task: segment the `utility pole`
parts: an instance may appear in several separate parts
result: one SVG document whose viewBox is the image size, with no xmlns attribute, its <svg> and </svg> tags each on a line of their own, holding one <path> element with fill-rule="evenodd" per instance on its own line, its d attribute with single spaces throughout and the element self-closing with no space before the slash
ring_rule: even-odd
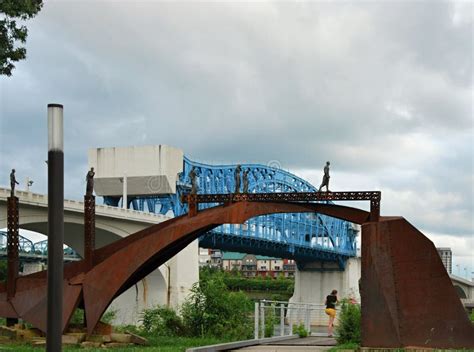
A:
<svg viewBox="0 0 474 352">
<path fill-rule="evenodd" d="M 57 352 L 62 350 L 62 328 L 63 324 L 62 320 L 63 304 L 63 267 L 64 219 L 64 152 L 63 129 L 63 106 L 59 104 L 49 104 L 48 107 L 48 259 L 47 282 L 48 286 L 47 293 L 47 344 L 46 348 L 48 352 Z"/>
</svg>

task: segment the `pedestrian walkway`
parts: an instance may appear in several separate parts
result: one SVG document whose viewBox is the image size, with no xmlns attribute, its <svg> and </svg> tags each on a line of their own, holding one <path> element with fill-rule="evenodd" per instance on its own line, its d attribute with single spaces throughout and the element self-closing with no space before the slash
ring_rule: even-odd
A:
<svg viewBox="0 0 474 352">
<path fill-rule="evenodd" d="M 283 341 L 273 342 L 270 344 L 261 345 L 245 347 L 244 348 L 231 350 L 231 351 L 242 352 L 293 352 L 291 351 L 300 352 L 309 352 L 326 351 L 332 347 L 336 345 L 336 339 L 325 336 L 311 336 L 304 338 L 293 338 L 287 339 Z"/>
</svg>

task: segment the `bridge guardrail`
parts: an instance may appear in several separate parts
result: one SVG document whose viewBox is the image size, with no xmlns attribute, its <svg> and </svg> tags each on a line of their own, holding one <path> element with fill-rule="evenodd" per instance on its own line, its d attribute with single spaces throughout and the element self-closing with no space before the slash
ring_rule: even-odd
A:
<svg viewBox="0 0 474 352">
<path fill-rule="evenodd" d="M 276 301 L 261 300 L 255 303 L 254 322 L 254 338 L 257 339 L 265 337 L 265 329 L 271 328 L 274 336 L 291 336 L 293 333 L 293 327 L 302 324 L 304 325 L 306 331 L 310 332 L 312 326 L 327 326 L 329 319 L 325 312 L 326 305 L 320 304 L 298 302 Z M 336 314 L 335 324 L 339 323 L 338 317 Z M 271 319 L 270 327 L 265 324 L 268 324 L 268 319 Z"/>
</svg>

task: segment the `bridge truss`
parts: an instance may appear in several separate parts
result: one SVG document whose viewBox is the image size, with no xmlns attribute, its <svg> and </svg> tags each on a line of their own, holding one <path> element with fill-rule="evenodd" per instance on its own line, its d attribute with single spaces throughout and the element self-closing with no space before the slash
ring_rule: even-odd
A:
<svg viewBox="0 0 474 352">
<path fill-rule="evenodd" d="M 338 262 L 340 270 L 344 268 L 346 259 L 356 255 L 356 244 L 357 228 L 351 223 L 320 214 L 291 213 L 289 214 L 272 214 L 249 219 L 244 225 L 228 224 L 220 226 L 200 237 L 200 246 L 228 251 L 260 254 L 297 260 L 298 264 L 319 260 L 323 261 Z M 235 193 L 235 170 L 238 165 L 212 165 L 196 162 L 184 157 L 183 171 L 179 176 L 176 193 L 161 196 L 129 198 L 129 207 L 137 210 L 178 216 L 188 212 L 188 205 L 180 199 L 191 192 L 191 182 L 188 175 L 193 167 L 197 175 L 198 195 Z M 242 171 L 248 170 L 249 194 L 270 193 L 314 193 L 318 190 L 307 181 L 281 169 L 259 164 L 241 164 Z M 118 206 L 120 197 L 104 197 L 104 204 Z M 220 202 L 198 203 L 198 210 L 216 206 Z M 331 200 L 313 202 L 331 203 Z"/>
<path fill-rule="evenodd" d="M 26 237 L 19 235 L 19 253 L 20 261 L 25 262 L 34 262 L 38 261 L 47 260 L 47 256 L 48 250 L 47 240 L 40 241 L 35 243 Z M 7 258 L 7 232 L 0 231 L 0 258 Z M 76 261 L 82 258 L 71 248 L 66 246 L 64 249 L 64 261 Z"/>
</svg>

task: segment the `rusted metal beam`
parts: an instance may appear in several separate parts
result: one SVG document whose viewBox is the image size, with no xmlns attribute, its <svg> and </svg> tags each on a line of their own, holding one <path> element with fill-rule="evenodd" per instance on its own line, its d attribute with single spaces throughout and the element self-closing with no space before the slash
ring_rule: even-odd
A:
<svg viewBox="0 0 474 352">
<path fill-rule="evenodd" d="M 380 205 L 381 197 L 381 191 L 359 191 L 355 192 L 302 192 L 268 193 L 241 193 L 219 194 L 194 194 L 182 195 L 181 202 L 206 203 L 223 203 L 244 201 L 255 202 L 300 202 L 323 201 L 370 201 Z"/>
<path fill-rule="evenodd" d="M 18 198 L 14 196 L 7 198 L 7 279 L 6 283 L 7 287 L 7 299 L 9 300 L 14 297 L 16 290 L 16 281 L 19 275 L 19 221 Z M 7 318 L 7 326 L 11 326 L 18 322 L 18 319 L 14 318 Z"/>
<path fill-rule="evenodd" d="M 90 269 L 93 265 L 93 252 L 95 248 L 95 196 L 91 195 L 85 195 L 84 198 L 84 259 Z"/>
</svg>

